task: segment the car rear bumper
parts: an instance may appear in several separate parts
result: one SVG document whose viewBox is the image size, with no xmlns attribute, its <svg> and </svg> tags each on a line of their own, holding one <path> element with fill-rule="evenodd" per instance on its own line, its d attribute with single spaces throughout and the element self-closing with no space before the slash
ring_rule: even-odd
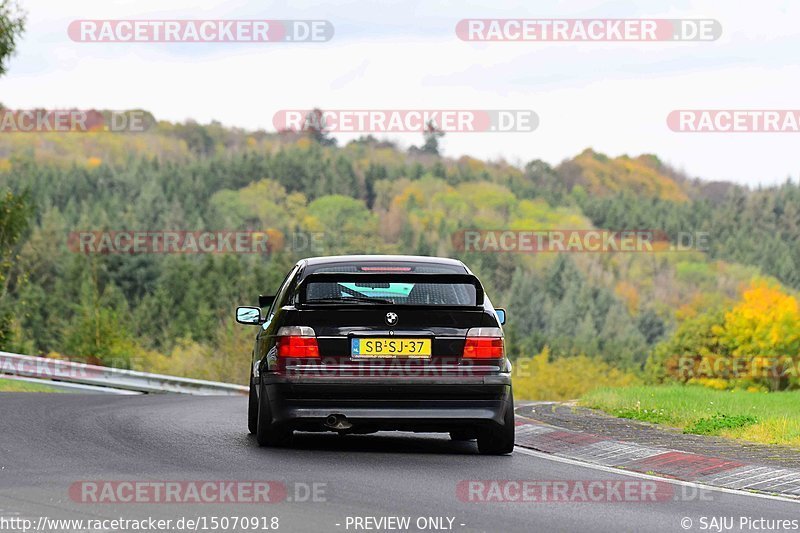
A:
<svg viewBox="0 0 800 533">
<path fill-rule="evenodd" d="M 449 431 L 466 428 L 479 429 L 504 424 L 504 415 L 511 406 L 511 390 L 510 377 L 504 374 L 453 379 L 419 378 L 401 380 L 386 378 L 338 378 L 334 382 L 329 378 L 308 379 L 288 381 L 277 376 L 265 378 L 260 392 L 268 395 L 274 423 L 305 431 L 335 431 L 325 421 L 332 415 L 346 420 L 351 432 L 365 432 L 385 430 L 420 431 Z"/>
</svg>

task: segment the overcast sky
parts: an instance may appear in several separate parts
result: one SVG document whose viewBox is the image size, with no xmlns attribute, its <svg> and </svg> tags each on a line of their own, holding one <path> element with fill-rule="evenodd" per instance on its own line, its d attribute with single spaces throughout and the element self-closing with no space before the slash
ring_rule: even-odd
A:
<svg viewBox="0 0 800 533">
<path fill-rule="evenodd" d="M 442 142 L 445 155 L 456 157 L 464 154 L 521 164 L 537 157 L 554 164 L 589 147 L 611 155 L 653 153 L 692 176 L 752 184 L 772 184 L 800 174 L 798 150 L 799 133 L 674 133 L 666 125 L 667 114 L 673 109 L 800 109 L 800 2 L 767 0 L 751 3 L 691 0 L 655 2 L 583 0 L 555 1 L 341 1 L 71 0 L 20 0 L 28 15 L 28 29 L 6 76 L 0 79 L 0 102 L 11 108 L 145 108 L 163 120 L 218 120 L 226 125 L 271 130 L 275 111 L 319 106 L 324 109 L 533 109 L 541 119 L 537 131 L 524 133 L 449 133 Z M 555 42 L 463 42 L 455 36 L 455 23 L 465 18 L 712 18 L 722 23 L 722 38 L 712 42 Z M 82 43 L 70 41 L 66 27 L 75 19 L 326 19 L 334 25 L 335 37 L 327 43 Z M 390 135 L 405 146 L 422 141 L 419 134 Z"/>
</svg>

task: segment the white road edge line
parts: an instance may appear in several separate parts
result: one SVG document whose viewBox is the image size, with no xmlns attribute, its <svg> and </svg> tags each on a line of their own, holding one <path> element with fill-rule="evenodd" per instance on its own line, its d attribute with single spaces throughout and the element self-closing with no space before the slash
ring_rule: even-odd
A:
<svg viewBox="0 0 800 533">
<path fill-rule="evenodd" d="M 774 495 L 748 492 L 743 490 L 730 489 L 723 487 L 719 487 L 705 484 L 655 476 L 643 473 L 626 470 L 622 468 L 616 468 L 585 462 L 528 449 L 517 445 L 514 451 L 527 455 L 562 463 L 603 471 L 620 475 L 640 478 L 696 488 L 700 488 L 725 493 L 742 496 L 747 496 L 793 503 L 798 504 L 799 500 Z"/>
</svg>

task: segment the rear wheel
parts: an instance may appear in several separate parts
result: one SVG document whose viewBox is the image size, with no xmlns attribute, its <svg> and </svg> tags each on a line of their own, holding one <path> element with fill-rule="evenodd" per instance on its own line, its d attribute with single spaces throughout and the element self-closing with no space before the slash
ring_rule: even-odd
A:
<svg viewBox="0 0 800 533">
<path fill-rule="evenodd" d="M 281 447 L 291 445 L 292 439 L 292 431 L 288 429 L 278 426 L 274 423 L 266 391 L 263 387 L 258 399 L 258 419 L 256 433 L 256 438 L 259 446 L 274 447 Z"/>
<path fill-rule="evenodd" d="M 255 388 L 251 382 L 249 393 L 248 410 L 248 429 L 251 434 L 256 434 L 258 425 L 258 397 Z"/>
<path fill-rule="evenodd" d="M 515 431 L 513 401 L 513 394 L 509 398 L 509 403 L 504 416 L 504 422 L 503 426 L 493 428 L 480 433 L 477 442 L 479 452 L 484 455 L 503 455 L 512 453 L 515 441 Z"/>
</svg>

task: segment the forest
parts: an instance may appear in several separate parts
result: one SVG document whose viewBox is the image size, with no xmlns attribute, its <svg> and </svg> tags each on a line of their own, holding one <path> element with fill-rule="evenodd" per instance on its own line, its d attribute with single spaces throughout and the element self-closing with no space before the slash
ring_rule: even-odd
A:
<svg viewBox="0 0 800 533">
<path fill-rule="evenodd" d="M 785 390 L 799 386 L 794 363 L 800 351 L 800 245 L 800 184 L 789 179 L 780 186 L 751 189 L 725 182 L 691 178 L 650 155 L 610 157 L 589 149 L 554 166 L 535 158 L 523 166 L 440 154 L 440 133 L 428 131 L 420 147 L 405 148 L 369 135 L 342 145 L 319 130 L 271 133 L 227 128 L 217 124 L 159 122 L 147 112 L 149 128 L 143 132 L 0 133 L 0 346 L 3 350 L 231 382 L 246 382 L 253 331 L 235 324 L 232 310 L 276 289 L 291 265 L 304 256 L 356 253 L 402 253 L 459 257 L 482 279 L 494 304 L 508 309 L 507 349 L 518 364 L 520 383 L 528 378 L 557 396 L 576 395 L 592 385 L 679 381 L 726 389 Z M 589 231 L 653 230 L 665 234 L 674 246 L 639 252 L 537 253 L 465 250 L 455 237 L 466 230 Z M 87 253 L 70 245 L 70 234 L 113 231 L 263 232 L 273 243 L 264 253 Z M 686 236 L 703 236 L 703 246 L 681 243 Z"/>
</svg>

